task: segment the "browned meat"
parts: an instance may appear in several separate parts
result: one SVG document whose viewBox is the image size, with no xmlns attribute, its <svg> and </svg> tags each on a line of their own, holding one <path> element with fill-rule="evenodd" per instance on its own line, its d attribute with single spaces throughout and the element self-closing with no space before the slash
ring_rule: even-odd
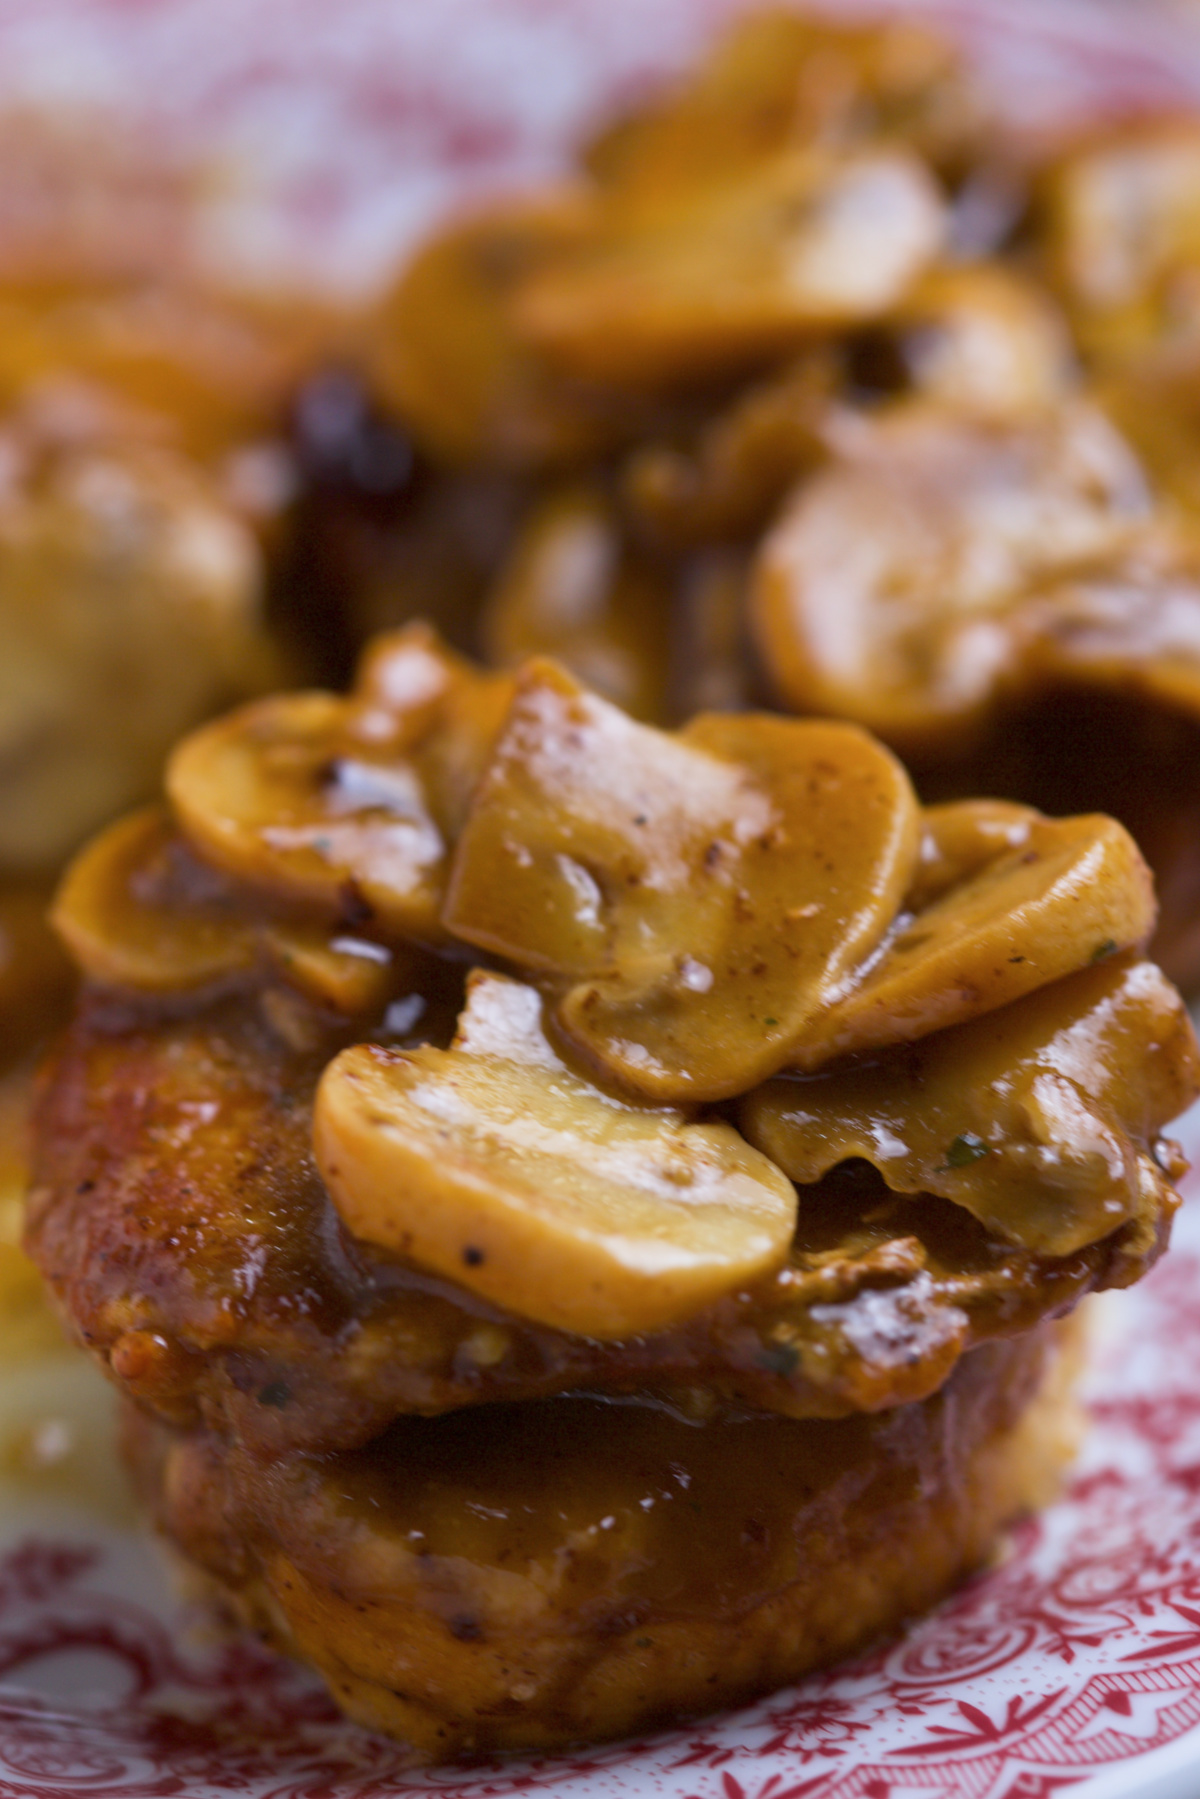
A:
<svg viewBox="0 0 1200 1799">
<path fill-rule="evenodd" d="M 403 1420 L 369 1448 L 331 1458 L 284 1457 L 268 1466 L 210 1434 L 176 1437 L 130 1408 L 128 1443 L 142 1492 L 166 1532 L 213 1577 L 241 1615 L 276 1642 L 314 1662 L 349 1715 L 391 1731 L 438 1758 L 500 1750 L 541 1750 L 615 1735 L 752 1696 L 851 1650 L 924 1608 L 982 1557 L 998 1524 L 1049 1497 L 1074 1436 L 1065 1410 L 1061 1325 L 971 1353 L 936 1397 L 875 1416 L 825 1422 L 763 1418 L 688 1426 L 658 1409 L 569 1398 L 532 1406 L 482 1408 L 436 1420 Z"/>
<path fill-rule="evenodd" d="M 259 1453 L 360 1445 L 405 1412 L 433 1413 L 486 1400 L 530 1399 L 577 1389 L 621 1393 L 655 1390 L 694 1416 L 724 1402 L 797 1416 L 834 1417 L 922 1398 L 938 1387 L 971 1344 L 1027 1329 L 1093 1289 L 1134 1279 L 1165 1245 L 1173 1201 L 1068 1257 L 1042 1257 L 1003 1243 L 947 1199 L 889 1194 L 872 1170 L 853 1163 L 802 1192 L 799 1232 L 787 1267 L 668 1331 L 603 1343 L 525 1322 L 349 1237 L 310 1159 L 311 1094 L 322 1065 L 347 1036 L 315 1011 L 293 1012 L 315 1034 L 306 1050 L 291 1049 L 267 1021 L 280 990 L 267 988 L 256 1006 L 239 995 L 182 1018 L 91 999 L 62 1045 L 42 1090 L 29 1243 L 76 1332 L 128 1390 L 175 1422 L 232 1431 Z"/>
</svg>

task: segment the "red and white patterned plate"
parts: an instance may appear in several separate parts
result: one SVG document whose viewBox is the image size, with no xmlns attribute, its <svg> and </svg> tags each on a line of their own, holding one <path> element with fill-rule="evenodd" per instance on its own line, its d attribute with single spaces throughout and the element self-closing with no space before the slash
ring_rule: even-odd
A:
<svg viewBox="0 0 1200 1799">
<path fill-rule="evenodd" d="M 1016 1532 L 1004 1561 L 878 1654 L 703 1726 L 552 1762 L 415 1773 L 396 1746 L 342 1723 L 316 1682 L 252 1643 L 205 1640 L 132 1520 L 121 1518 L 107 1432 L 110 1399 L 95 1375 L 62 1357 L 4 1368 L 0 1388 L 0 1799 L 409 1799 L 514 1799 L 522 1793 L 577 1799 L 1041 1799 L 1195 1799 L 1200 1793 L 1200 1181 L 1168 1259 L 1140 1289 L 1099 1302 L 1100 1356 L 1091 1384 L 1093 1427 L 1065 1500 Z M 368 290 L 432 215 L 463 194 L 553 168 L 582 122 L 684 59 L 696 37 L 738 3 L 731 0 L 316 0 L 11 0 L 0 8 L 0 104 L 82 111 L 223 174 L 197 189 L 195 229 L 208 256 L 274 282 L 323 278 L 347 292 Z M 1200 94 L 1200 40 L 1138 0 L 943 0 L 1005 91 L 1030 114 Z M 1200 1159 L 1200 1109 L 1185 1132 Z"/>
</svg>

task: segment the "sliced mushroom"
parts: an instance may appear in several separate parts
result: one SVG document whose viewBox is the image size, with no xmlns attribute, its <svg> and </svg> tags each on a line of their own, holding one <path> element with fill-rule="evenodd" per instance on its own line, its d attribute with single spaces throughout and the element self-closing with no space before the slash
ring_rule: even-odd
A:
<svg viewBox="0 0 1200 1799">
<path fill-rule="evenodd" d="M 931 270 L 887 323 L 896 336 L 910 379 L 919 392 L 952 406 L 975 409 L 999 417 L 1036 413 L 1064 398 L 1078 377 L 1065 320 L 1044 288 L 1001 262 L 955 264 Z"/>
<path fill-rule="evenodd" d="M 288 901 L 315 905 L 353 925 L 374 921 L 381 931 L 435 939 L 450 836 L 457 826 L 489 745 L 488 724 L 498 725 L 509 690 L 505 678 L 478 674 L 459 658 L 439 647 L 426 627 L 416 627 L 376 646 L 365 666 L 362 690 L 347 700 L 320 692 L 279 696 L 248 706 L 194 733 L 173 753 L 166 775 L 169 798 L 187 834 L 206 857 L 241 880 Z"/>
<path fill-rule="evenodd" d="M 324 906 L 330 913 L 373 918 L 401 933 L 434 934 L 446 848 L 416 769 L 393 744 L 355 741 L 349 704 L 331 695 L 316 692 L 279 696 L 248 706 L 193 734 L 175 751 L 168 769 L 168 795 L 188 834 L 214 862 L 259 888 Z"/>
<path fill-rule="evenodd" d="M 1194 721 L 1200 721 L 1200 541 L 1164 528 L 1140 542 L 1129 554 L 1077 572 L 1041 588 L 1030 600 L 1032 646 L 1027 660 L 1032 672 L 1044 679 L 1141 696 Z"/>
<path fill-rule="evenodd" d="M 325 1069 L 313 1114 L 317 1166 L 351 1232 L 443 1275 L 521 1317 L 587 1337 L 619 1338 L 666 1327 L 785 1262 L 795 1223 L 795 1191 L 784 1176 L 725 1123 L 691 1124 L 678 1112 L 629 1107 L 592 1087 L 560 1062 L 542 1033 L 537 991 L 496 975 L 476 975 L 458 1037 L 449 1051 L 424 1048 L 406 1054 L 364 1044 L 344 1051 Z"/>
<path fill-rule="evenodd" d="M 407 979 L 419 959 L 417 952 L 407 945 L 383 944 L 348 930 L 330 934 L 327 926 L 276 919 L 262 921 L 259 931 L 259 953 L 266 964 L 309 997 L 347 1015 L 377 1012 Z"/>
<path fill-rule="evenodd" d="M 374 638 L 362 655 L 354 691 L 356 736 L 368 739 L 389 734 L 388 720 L 395 720 L 421 771 L 436 820 L 448 842 L 454 842 L 465 821 L 472 796 L 506 716 L 514 693 L 511 676 L 486 672 L 449 650 L 430 626 L 420 621 Z"/>
<path fill-rule="evenodd" d="M 790 707 L 855 719 L 911 753 L 962 745 L 963 736 L 1016 677 L 1034 621 L 1024 606 L 1030 589 L 1086 561 L 1120 553 L 1143 532 L 1150 517 L 1150 502 L 1139 468 L 1124 443 L 1097 412 L 1075 404 L 1019 423 L 957 414 L 930 402 L 910 401 L 875 419 L 844 417 L 834 443 L 835 460 L 802 487 L 762 546 L 751 603 L 754 627 L 771 678 Z"/>
<path fill-rule="evenodd" d="M 572 376 L 651 392 L 750 365 L 797 347 L 821 331 L 878 317 L 895 304 L 935 255 L 942 238 L 945 211 L 935 183 L 920 160 L 900 148 L 840 153 L 813 149 L 789 151 L 698 188 L 620 192 L 603 207 L 597 231 L 588 246 L 532 272 L 514 291 L 511 316 L 526 345 Z"/>
<path fill-rule="evenodd" d="M 514 331 L 511 316 L 512 290 L 545 262 L 557 261 L 594 230 L 594 206 L 584 190 L 565 189 L 539 198 L 491 208 L 486 215 L 449 226 L 416 255 L 379 311 L 371 348 L 372 371 L 379 390 L 421 442 L 439 458 L 461 465 L 480 458 L 509 467 L 570 463 L 635 434 L 641 421 L 626 395 L 611 395 L 591 385 L 563 382 Z"/>
<path fill-rule="evenodd" d="M 904 902 L 904 912 L 918 914 L 1007 854 L 1028 847 L 1032 830 L 1041 816 L 1033 807 L 1006 801 L 968 799 L 924 808 L 918 863 Z"/>
<path fill-rule="evenodd" d="M 255 924 L 238 902 L 233 886 L 189 855 L 168 813 L 156 806 L 133 813 L 102 831 L 71 864 L 57 895 L 52 914 L 54 926 L 85 973 L 103 984 L 160 992 L 200 987 L 251 968 L 256 957 Z"/>
<path fill-rule="evenodd" d="M 812 1183 L 835 1164 L 851 1158 L 866 1158 L 895 1192 L 938 1194 L 964 1207 L 991 1231 L 1036 1253 L 1062 1257 L 1102 1238 L 1136 1215 L 1156 1213 L 1180 1168 L 1174 1149 L 1158 1147 L 1158 1131 L 1194 1099 L 1200 1079 L 1200 1052 L 1182 1000 L 1156 966 L 1125 956 L 1042 989 L 1010 1006 L 858 1066 L 770 1082 L 746 1100 L 739 1115 L 743 1131 L 799 1183 Z"/>
<path fill-rule="evenodd" d="M 443 917 L 450 933 L 567 987 L 554 1013 L 561 1030 L 609 1077 L 654 1101 L 707 1100 L 734 1095 L 788 1062 L 813 1022 L 880 942 L 898 908 L 915 862 L 918 816 L 910 783 L 892 756 L 854 727 L 752 716 L 703 716 L 676 735 L 641 726 L 587 692 L 550 662 L 528 667 L 458 846 Z"/>
<path fill-rule="evenodd" d="M 940 894 L 904 914 L 884 953 L 854 990 L 824 1013 L 797 1049 L 796 1066 L 813 1069 L 835 1056 L 919 1038 L 1007 1004 L 1074 971 L 1148 940 L 1156 919 L 1152 877 L 1131 837 L 1117 822 L 1100 814 L 1054 821 L 1022 807 L 980 806 L 976 866 L 968 843 L 972 802 L 932 809 L 926 816 L 926 840 L 946 836 L 945 848 L 923 863 L 922 881 L 928 891 L 934 866 L 962 871 Z"/>
<path fill-rule="evenodd" d="M 1169 336 L 1193 335 L 1198 320 L 1195 276 L 1200 260 L 1200 125 L 1194 116 L 1169 115 L 1155 119 L 1133 120 L 1068 152 L 1043 178 L 1040 226 L 1047 262 L 1071 309 L 1075 328 L 1089 352 L 1121 357 L 1151 348 Z"/>
<path fill-rule="evenodd" d="M 673 602 L 669 570 L 629 544 L 616 509 L 597 483 L 576 483 L 553 490 L 533 509 L 487 602 L 482 621 L 483 642 L 490 662 L 513 667 L 538 654 L 553 655 L 584 682 L 640 719 L 661 720 L 666 704 L 668 644 Z"/>
<path fill-rule="evenodd" d="M 198 860 L 163 809 L 153 806 L 126 817 L 104 831 L 74 860 L 61 886 L 53 910 L 53 924 L 86 974 L 99 983 L 153 994 L 194 989 L 233 979 L 260 965 L 278 973 L 311 998 L 349 1014 L 375 1010 L 383 1004 L 410 960 L 400 951 L 315 921 L 263 916 L 229 879 Z"/>
<path fill-rule="evenodd" d="M 774 511 L 801 474 L 808 472 L 825 455 L 821 430 L 833 400 L 840 364 L 828 345 L 822 345 L 738 395 L 730 406 L 704 425 L 690 444 L 650 443 L 631 453 L 621 477 L 621 498 L 637 522 L 657 540 L 676 548 L 743 538 L 764 529 Z"/>
</svg>

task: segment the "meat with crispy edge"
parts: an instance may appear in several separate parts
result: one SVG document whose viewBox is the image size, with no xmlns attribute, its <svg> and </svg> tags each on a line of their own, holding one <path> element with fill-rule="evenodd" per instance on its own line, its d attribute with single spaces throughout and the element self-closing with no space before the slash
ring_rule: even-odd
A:
<svg viewBox="0 0 1200 1799">
<path fill-rule="evenodd" d="M 888 1195 L 872 1171 L 851 1164 L 820 1183 L 821 1205 L 801 1204 L 801 1231 L 786 1269 L 673 1329 L 606 1344 L 529 1324 L 353 1240 L 343 1227 L 310 1159 L 311 1095 L 321 1068 L 348 1034 L 314 1009 L 290 1035 L 309 1040 L 302 1050 L 284 1043 L 269 987 L 254 1001 L 238 994 L 181 1015 L 90 996 L 42 1080 L 27 1241 L 73 1330 L 127 1391 L 174 1423 L 230 1431 L 260 1454 L 359 1446 L 403 1413 L 433 1414 L 482 1401 L 534 1399 L 572 1390 L 661 1393 L 692 1417 L 726 1404 L 802 1417 L 835 1417 L 916 1400 L 936 1390 L 971 1344 L 1025 1330 L 1094 1289 L 1135 1280 L 1167 1244 L 1169 1207 L 1063 1259 L 1041 1258 L 993 1239 L 966 1212 L 942 1199 Z"/>
</svg>

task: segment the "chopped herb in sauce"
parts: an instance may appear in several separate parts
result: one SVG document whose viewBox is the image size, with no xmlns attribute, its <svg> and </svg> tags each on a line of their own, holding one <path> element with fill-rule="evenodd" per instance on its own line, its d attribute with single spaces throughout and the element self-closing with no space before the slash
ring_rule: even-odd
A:
<svg viewBox="0 0 1200 1799">
<path fill-rule="evenodd" d="M 988 1146 L 983 1140 L 973 1133 L 967 1132 L 955 1137 L 948 1146 L 946 1153 L 946 1167 L 951 1168 L 962 1168 L 990 1154 Z"/>
</svg>

